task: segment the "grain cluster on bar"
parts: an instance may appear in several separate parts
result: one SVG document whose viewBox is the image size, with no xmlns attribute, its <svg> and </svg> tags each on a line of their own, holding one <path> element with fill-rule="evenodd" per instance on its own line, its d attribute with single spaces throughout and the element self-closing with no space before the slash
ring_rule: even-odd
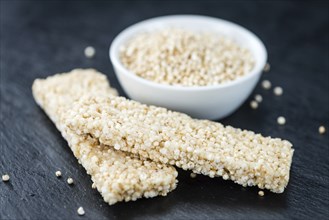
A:
<svg viewBox="0 0 329 220">
<path fill-rule="evenodd" d="M 201 174 L 207 175 L 211 177 L 221 176 L 225 179 L 229 179 L 244 186 L 257 186 L 261 189 L 265 188 L 277 193 L 283 192 L 288 182 L 293 153 L 292 144 L 288 141 L 277 138 L 264 137 L 251 131 L 243 130 L 223 125 L 219 123 L 206 120 L 196 120 L 184 114 L 153 106 L 149 106 L 127 99 L 110 95 L 86 95 L 76 102 L 68 112 L 65 123 L 79 135 L 90 135 L 101 143 L 108 146 L 114 146 L 115 149 L 136 154 L 144 158 L 148 158 L 154 161 L 172 165 Z"/>
<path fill-rule="evenodd" d="M 67 118 L 67 112 L 71 108 L 73 103 L 85 94 L 102 95 L 106 94 L 117 95 L 117 91 L 111 88 L 105 76 L 92 69 L 76 69 L 69 73 L 63 74 L 59 74 L 43 79 L 36 79 L 32 88 L 34 97 L 36 101 L 45 111 L 54 123 L 68 143 L 75 156 L 91 177 L 94 184 L 103 197 L 105 201 L 111 204 L 121 201 L 126 201 L 135 200 L 142 197 L 153 197 L 159 195 L 165 195 L 176 187 L 176 182 L 177 172 L 174 167 L 154 162 L 144 159 L 140 159 L 133 154 L 116 150 L 111 147 L 100 144 L 98 140 L 87 134 L 79 135 L 63 123 Z"/>
</svg>

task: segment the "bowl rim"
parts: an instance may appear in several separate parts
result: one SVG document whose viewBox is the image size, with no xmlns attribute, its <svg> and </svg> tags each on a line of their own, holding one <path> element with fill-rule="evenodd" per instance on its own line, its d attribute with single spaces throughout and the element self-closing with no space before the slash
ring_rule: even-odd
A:
<svg viewBox="0 0 329 220">
<path fill-rule="evenodd" d="M 190 91 L 213 90 L 230 87 L 242 83 L 255 76 L 261 74 L 267 60 L 267 51 L 262 41 L 253 33 L 247 29 L 235 23 L 219 18 L 201 15 L 183 14 L 178 15 L 170 15 L 155 17 L 138 22 L 128 27 L 123 30 L 115 37 L 110 46 L 109 51 L 109 57 L 115 70 L 115 75 L 123 74 L 138 81 L 138 82 L 154 88 L 158 88 L 170 90 Z M 201 86 L 189 86 L 171 85 L 158 83 L 138 76 L 124 66 L 120 60 L 117 52 L 116 54 L 117 49 L 123 44 L 119 44 L 120 40 L 126 35 L 130 33 L 132 29 L 135 29 L 139 26 L 149 25 L 153 22 L 158 22 L 162 19 L 164 23 L 168 19 L 184 19 L 188 18 L 204 20 L 204 21 L 208 20 L 210 21 L 224 23 L 225 25 L 232 26 L 244 32 L 255 41 L 258 45 L 262 55 L 256 62 L 255 67 L 249 73 L 234 80 L 215 85 Z M 117 68 L 120 71 L 116 71 Z"/>
</svg>

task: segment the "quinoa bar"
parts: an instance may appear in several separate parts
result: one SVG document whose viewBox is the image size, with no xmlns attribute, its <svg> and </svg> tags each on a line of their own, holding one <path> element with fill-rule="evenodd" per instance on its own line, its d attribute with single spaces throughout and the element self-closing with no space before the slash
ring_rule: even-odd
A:
<svg viewBox="0 0 329 220">
<path fill-rule="evenodd" d="M 91 94 L 95 95 L 104 94 L 118 95 L 115 89 L 110 88 L 109 84 L 105 76 L 92 69 L 76 69 L 69 73 L 59 74 L 43 79 L 36 79 L 32 88 L 34 97 L 36 101 L 45 111 L 61 132 L 64 138 L 68 141 L 69 145 L 75 156 L 91 177 L 94 184 L 105 200 L 110 205 L 120 201 L 126 201 L 135 200 L 142 197 L 153 197 L 159 195 L 164 196 L 176 187 L 176 182 L 177 172 L 174 167 L 150 161 L 145 159 L 141 160 L 133 154 L 115 150 L 111 147 L 100 144 L 98 140 L 88 135 L 78 135 L 73 131 L 65 126 L 63 122 L 66 116 L 68 109 L 72 108 L 72 104 L 84 94 Z"/>
<path fill-rule="evenodd" d="M 164 108 L 145 105 L 125 98 L 108 95 L 85 95 L 67 113 L 68 117 L 65 123 L 79 135 L 87 134 L 99 140 L 101 144 L 112 146 L 117 150 L 129 152 L 154 161 L 177 166 L 185 170 L 191 170 L 195 173 L 207 175 L 211 177 L 222 176 L 224 180 L 229 179 L 244 186 L 257 186 L 262 189 L 266 188 L 277 193 L 282 193 L 288 183 L 293 153 L 292 144 L 288 141 L 277 138 L 264 137 L 251 131 L 243 130 L 223 125 L 217 122 L 193 119 L 185 114 L 168 110 Z"/>
</svg>

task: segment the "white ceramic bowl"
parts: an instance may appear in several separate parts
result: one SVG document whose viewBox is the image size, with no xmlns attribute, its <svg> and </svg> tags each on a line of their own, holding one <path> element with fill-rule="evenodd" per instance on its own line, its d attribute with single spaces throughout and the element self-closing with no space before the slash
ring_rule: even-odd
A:
<svg viewBox="0 0 329 220">
<path fill-rule="evenodd" d="M 246 29 L 236 24 L 220 19 L 210 17 L 195 15 L 174 15 L 154 18 L 140 22 L 129 27 L 120 33 L 113 41 L 110 48 L 110 58 L 119 81 L 124 90 L 131 99 L 147 104 L 165 107 L 169 109 L 186 113 L 196 118 L 209 119 L 220 119 L 234 112 L 247 98 L 251 93 L 260 78 L 262 71 L 267 59 L 267 53 L 265 47 L 258 37 Z M 194 30 L 217 32 L 222 35 L 226 36 L 235 40 L 240 45 L 249 49 L 255 57 L 255 65 L 252 71 L 248 74 L 233 81 L 218 85 L 190 87 L 174 86 L 156 83 L 142 78 L 129 71 L 124 67 L 119 58 L 119 48 L 138 33 L 162 28 L 167 27 L 182 27 Z"/>
</svg>

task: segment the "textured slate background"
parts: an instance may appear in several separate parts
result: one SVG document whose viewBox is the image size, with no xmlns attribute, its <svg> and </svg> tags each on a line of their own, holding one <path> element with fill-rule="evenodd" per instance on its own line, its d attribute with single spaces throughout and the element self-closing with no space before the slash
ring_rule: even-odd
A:
<svg viewBox="0 0 329 220">
<path fill-rule="evenodd" d="M 149 219 L 153 218 L 166 219 L 318 219 L 328 219 L 328 181 L 329 163 L 328 134 L 318 135 L 318 125 L 325 124 L 328 130 L 329 101 L 328 96 L 328 1 L 309 1 L 301 3 L 282 1 L 164 1 L 155 3 L 151 1 L 65 1 L 18 1 L 0 0 L 1 35 L 1 131 L 0 174 L 9 173 L 11 177 L 9 184 L 0 183 L 0 219 Z M 113 85 L 123 94 L 114 75 L 113 70 L 108 58 L 108 48 L 113 38 L 124 28 L 138 21 L 155 16 L 184 13 L 203 14 L 230 20 L 246 27 L 258 35 L 264 42 L 269 52 L 269 61 L 272 67 L 271 72 L 263 74 L 263 78 L 283 87 L 285 94 L 281 97 L 275 97 L 272 91 L 264 91 L 258 86 L 254 93 L 263 94 L 264 100 L 258 110 L 251 110 L 248 100 L 236 113 L 220 122 L 238 127 L 254 130 L 263 134 L 288 139 L 294 144 L 295 152 L 289 185 L 284 194 L 273 194 L 266 191 L 265 198 L 258 197 L 256 188 L 244 188 L 229 181 L 199 176 L 195 179 L 191 179 L 188 172 L 180 171 L 178 188 L 167 197 L 141 200 L 109 206 L 104 202 L 96 190 L 91 189 L 91 180 L 76 160 L 52 123 L 33 101 L 31 93 L 31 85 L 34 79 L 69 70 L 78 67 L 93 67 L 107 74 Z M 97 51 L 96 58 L 89 60 L 84 57 L 83 50 L 88 45 L 94 46 Z M 275 119 L 280 115 L 286 116 L 287 122 L 286 126 L 278 126 Z M 76 183 L 73 187 L 68 186 L 64 179 L 69 176 L 73 177 Z M 75 212 L 80 205 L 86 209 L 86 215 L 81 217 Z M 53 173 L 58 169 L 62 170 L 64 178 L 58 180 Z"/>
</svg>

